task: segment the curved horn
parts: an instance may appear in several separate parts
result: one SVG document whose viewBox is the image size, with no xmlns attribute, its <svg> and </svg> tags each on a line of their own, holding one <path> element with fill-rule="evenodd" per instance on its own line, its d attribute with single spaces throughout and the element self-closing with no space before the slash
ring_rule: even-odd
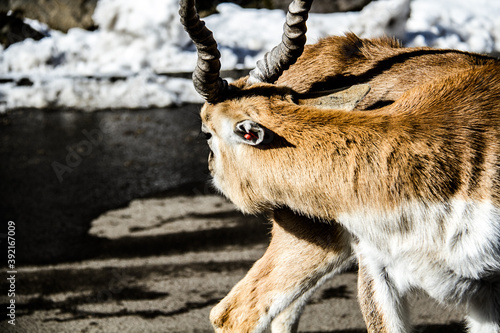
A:
<svg viewBox="0 0 500 333">
<path fill-rule="evenodd" d="M 181 22 L 197 48 L 198 54 L 197 65 L 193 73 L 193 82 L 196 90 L 208 103 L 215 103 L 222 100 L 228 86 L 227 82 L 220 77 L 220 53 L 217 48 L 217 44 L 211 31 L 205 26 L 205 22 L 200 19 L 195 7 L 195 0 L 181 0 L 179 13 L 181 18 Z"/>
<path fill-rule="evenodd" d="M 294 0 L 289 6 L 283 31 L 282 42 L 265 55 L 263 59 L 258 61 L 255 69 L 250 72 L 250 76 L 247 81 L 250 85 L 259 82 L 266 82 L 271 83 L 277 80 L 281 74 L 293 64 L 294 64 L 303 51 L 306 40 L 305 34 L 307 30 L 305 23 L 308 17 L 308 13 L 312 4 L 312 0 Z"/>
</svg>

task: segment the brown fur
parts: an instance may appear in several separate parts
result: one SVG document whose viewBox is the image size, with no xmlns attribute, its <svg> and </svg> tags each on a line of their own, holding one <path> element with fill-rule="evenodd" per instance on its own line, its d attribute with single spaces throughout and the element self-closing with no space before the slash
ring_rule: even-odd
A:
<svg viewBox="0 0 500 333">
<path fill-rule="evenodd" d="M 349 235 L 335 220 L 342 214 L 353 214 L 359 211 L 388 212 L 408 203 L 445 204 L 453 198 L 478 202 L 487 201 L 500 208 L 500 61 L 484 56 L 456 51 L 421 48 L 403 48 L 391 39 L 362 40 L 350 34 L 345 37 L 330 37 L 308 47 L 298 61 L 273 84 L 246 85 L 246 77 L 236 82 L 224 102 L 204 105 L 201 115 L 205 130 L 213 136 L 211 143 L 213 150 L 209 162 L 215 184 L 242 210 L 251 213 L 274 210 L 273 238 L 267 251 L 246 276 L 212 312 L 211 319 L 219 332 L 247 332 L 266 324 L 261 318 L 275 318 L 279 313 L 269 314 L 275 296 L 296 293 L 297 300 L 333 267 L 342 268 L 350 254 Z M 372 89 L 354 111 L 326 110 L 299 103 L 300 99 L 359 83 L 369 83 Z M 359 293 L 361 306 L 370 332 L 386 332 L 386 319 L 373 297 L 376 289 L 370 276 L 361 264 Z M 273 141 L 257 146 L 231 142 L 232 130 L 237 123 L 249 119 L 272 131 Z M 409 234 L 417 227 L 402 216 L 397 223 L 381 221 L 387 233 Z M 440 237 L 444 237 L 445 226 L 441 226 Z M 301 304 L 290 306 L 300 312 Z M 294 323 L 287 331 L 297 329 Z"/>
<path fill-rule="evenodd" d="M 367 272 L 365 267 L 363 267 L 361 259 L 359 260 L 358 283 L 358 299 L 362 314 L 366 324 L 368 333 L 385 333 L 388 331 L 384 328 L 387 327 L 383 312 L 379 309 L 377 304 L 374 299 L 374 294 L 376 291 L 371 278 Z"/>
<path fill-rule="evenodd" d="M 304 52 L 294 65 L 279 78 L 276 85 L 289 87 L 298 93 L 309 93 L 313 91 L 327 90 L 355 84 L 368 83 L 372 84 L 372 91 L 357 109 L 365 109 L 373 107 L 383 102 L 393 102 L 405 91 L 414 87 L 461 70 L 485 64 L 494 64 L 498 62 L 490 57 L 453 50 L 438 50 L 430 48 L 403 48 L 393 39 L 388 38 L 368 39 L 361 39 L 351 33 L 344 36 L 333 36 L 320 40 L 317 44 L 306 46 Z"/>
<path fill-rule="evenodd" d="M 392 208 L 404 200 L 423 199 L 438 202 L 452 196 L 479 199 L 490 197 L 499 206 L 499 174 L 494 174 L 500 153 L 498 127 L 500 123 L 500 114 L 497 110 L 500 97 L 500 71 L 498 66 L 487 65 L 469 69 L 409 90 L 393 104 L 372 112 L 323 110 L 297 105 L 291 102 L 292 96 L 282 89 L 271 85 L 261 85 L 242 89 L 239 96 L 214 106 L 207 105 L 202 111 L 202 118 L 215 134 L 221 125 L 217 119 L 230 119 L 234 123 L 248 117 L 273 131 L 278 139 L 266 148 L 240 147 L 246 151 L 235 151 L 229 146 L 222 147 L 224 167 L 218 170 L 212 169 L 214 178 L 219 179 L 222 191 L 244 211 L 255 212 L 276 207 L 287 206 L 308 215 L 333 220 L 339 211 L 348 211 L 363 206 Z M 252 168 L 251 165 L 267 165 L 267 168 Z M 342 198 L 333 194 L 343 193 Z M 207 114 L 212 120 L 206 122 Z"/>
<path fill-rule="evenodd" d="M 350 238 L 341 227 L 335 228 L 294 214 L 289 210 L 275 210 L 273 218 L 272 240 L 265 254 L 251 269 L 247 274 L 244 280 L 240 281 L 211 313 L 211 319 L 214 326 L 222 332 L 250 332 L 254 329 L 260 318 L 270 311 L 273 299 L 278 295 L 289 292 L 298 292 L 302 289 L 312 288 L 317 284 L 318 280 L 334 267 L 348 267 L 352 256 L 350 245 Z"/>
</svg>

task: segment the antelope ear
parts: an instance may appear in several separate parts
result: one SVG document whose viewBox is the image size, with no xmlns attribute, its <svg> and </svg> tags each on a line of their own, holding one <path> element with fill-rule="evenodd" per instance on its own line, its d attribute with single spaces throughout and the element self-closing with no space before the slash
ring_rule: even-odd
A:
<svg viewBox="0 0 500 333">
<path fill-rule="evenodd" d="M 338 89 L 325 95 L 325 91 L 321 93 L 321 96 L 313 95 L 306 95 L 299 99 L 298 104 L 303 105 L 308 105 L 323 109 L 338 109 L 351 111 L 361 102 L 371 89 L 369 84 L 358 84 L 360 85 L 355 85 Z"/>
<path fill-rule="evenodd" d="M 267 129 L 261 125 L 253 121 L 249 120 L 243 120 L 245 121 L 238 122 L 235 127 L 234 132 L 236 135 L 237 141 L 240 142 L 251 145 L 256 145 L 268 143 L 272 140 L 272 132 Z"/>
</svg>

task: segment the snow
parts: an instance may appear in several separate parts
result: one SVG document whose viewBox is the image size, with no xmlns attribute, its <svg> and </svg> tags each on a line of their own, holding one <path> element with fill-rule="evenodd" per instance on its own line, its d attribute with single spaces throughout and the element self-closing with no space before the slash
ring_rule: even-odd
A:
<svg viewBox="0 0 500 333">
<path fill-rule="evenodd" d="M 500 2 L 491 0 L 474 1 L 458 0 L 419 0 L 412 3 L 412 14 L 407 23 L 408 39 L 410 45 L 421 46 L 428 45 L 439 48 L 451 48 L 482 53 L 500 52 L 500 22 L 497 17 L 500 12 Z"/>
<path fill-rule="evenodd" d="M 76 28 L 70 29 L 67 33 L 51 30 L 35 21 L 27 20 L 31 26 L 41 29 L 48 36 L 39 41 L 27 40 L 0 51 L 0 112 L 23 107 L 48 108 L 74 108 L 88 111 L 113 108 L 137 108 L 164 107 L 189 102 L 202 102 L 188 79 L 178 78 L 167 73 L 190 72 L 195 68 L 196 52 L 178 19 L 178 0 L 99 0 L 93 18 L 99 28 L 93 32 Z M 482 53 L 500 52 L 500 1 L 484 0 L 379 0 L 371 3 L 360 12 L 324 14 L 310 14 L 308 22 L 308 43 L 313 43 L 322 37 L 352 31 L 362 37 L 374 37 L 386 34 L 395 36 L 409 46 L 431 46 L 439 48 L 452 48 Z M 245 9 L 231 3 L 222 3 L 217 7 L 218 13 L 205 18 L 207 26 L 213 31 L 221 52 L 222 70 L 253 68 L 257 60 L 280 41 L 285 15 L 281 10 Z"/>
</svg>

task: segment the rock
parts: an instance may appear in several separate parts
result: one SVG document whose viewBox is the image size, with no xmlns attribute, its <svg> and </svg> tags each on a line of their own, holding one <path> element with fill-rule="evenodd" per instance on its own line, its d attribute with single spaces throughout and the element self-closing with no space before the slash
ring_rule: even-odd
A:
<svg viewBox="0 0 500 333">
<path fill-rule="evenodd" d="M 91 29 L 95 26 L 92 20 L 92 15 L 96 6 L 97 0 L 11 0 L 7 0 L 7 7 L 5 4 L 0 7 L 0 12 L 5 12 L 6 7 L 14 13 L 18 13 L 24 17 L 35 19 L 46 24 L 51 28 L 65 32 L 71 28 L 78 27 L 85 29 Z"/>
</svg>

